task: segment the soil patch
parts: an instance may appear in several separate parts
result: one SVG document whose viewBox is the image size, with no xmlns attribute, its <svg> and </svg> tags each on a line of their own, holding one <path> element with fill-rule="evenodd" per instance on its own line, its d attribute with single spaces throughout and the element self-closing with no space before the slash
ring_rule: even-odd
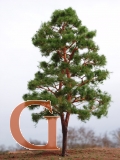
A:
<svg viewBox="0 0 120 160">
<path fill-rule="evenodd" d="M 59 151 L 20 151 L 4 153 L 0 153 L 0 160 L 33 160 L 120 160 L 120 148 L 88 148 L 86 149 L 73 149 L 67 150 L 67 156 L 63 157 L 61 155 L 61 150 Z"/>
</svg>

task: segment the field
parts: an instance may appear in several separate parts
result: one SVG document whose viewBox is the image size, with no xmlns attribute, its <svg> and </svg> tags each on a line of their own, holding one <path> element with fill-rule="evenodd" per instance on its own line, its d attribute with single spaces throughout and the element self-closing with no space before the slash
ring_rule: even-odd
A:
<svg viewBox="0 0 120 160">
<path fill-rule="evenodd" d="M 62 151 L 20 151 L 4 153 L 0 153 L 0 160 L 120 160 L 120 148 L 89 148 L 85 149 L 75 149 L 67 150 L 67 156 L 63 157 L 60 156 L 61 152 Z"/>
</svg>

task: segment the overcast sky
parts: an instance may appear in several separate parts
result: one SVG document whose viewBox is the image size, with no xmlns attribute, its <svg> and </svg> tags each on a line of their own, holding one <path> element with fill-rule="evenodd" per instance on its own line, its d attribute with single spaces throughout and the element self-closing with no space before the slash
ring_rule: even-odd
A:
<svg viewBox="0 0 120 160">
<path fill-rule="evenodd" d="M 41 1 L 39 0 L 1 0 L 0 3 L 0 99 L 1 103 L 0 108 L 0 145 L 5 143 L 5 146 L 15 145 L 16 143 L 11 134 L 10 129 L 10 116 L 14 108 L 23 101 L 22 99 L 22 95 L 28 92 L 27 88 L 27 84 L 29 80 L 34 78 L 34 75 L 38 70 L 37 66 L 39 61 L 44 60 L 39 51 L 39 49 L 33 46 L 31 39 L 36 32 L 39 28 L 41 23 L 49 20 L 51 15 L 55 9 L 63 9 L 71 7 L 76 11 L 83 25 L 87 26 L 91 30 L 97 30 L 97 35 L 95 39 L 94 39 L 100 48 L 99 53 L 105 55 L 107 59 L 107 64 L 106 68 L 113 73 L 110 75 L 110 79 L 107 79 L 102 87 L 102 91 L 107 91 L 112 97 L 112 101 L 111 106 L 109 110 L 107 118 L 103 118 L 99 120 L 93 117 L 85 124 L 82 122 L 77 120 L 77 116 L 71 116 L 69 126 L 79 127 L 83 126 L 92 128 L 97 134 L 111 131 L 120 128 L 120 71 L 119 73 L 120 65 L 120 0 L 102 0 L 98 1 L 94 0 L 88 1 L 90 0 L 50 0 Z M 25 108 L 21 115 L 20 121 L 20 125 L 23 135 L 27 140 L 34 139 L 43 141 L 47 141 L 47 121 L 43 120 L 39 122 L 35 129 L 34 124 L 31 120 L 31 113 L 34 111 L 30 111 Z M 60 119 L 57 119 L 57 132 L 58 134 L 61 128 Z"/>
</svg>

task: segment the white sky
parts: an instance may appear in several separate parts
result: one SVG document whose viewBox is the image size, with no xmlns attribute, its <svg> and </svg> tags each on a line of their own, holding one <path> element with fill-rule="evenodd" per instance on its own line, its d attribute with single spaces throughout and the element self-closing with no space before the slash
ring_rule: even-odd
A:
<svg viewBox="0 0 120 160">
<path fill-rule="evenodd" d="M 119 97 L 120 74 L 119 70 L 120 66 L 120 25 L 120 0 L 103 0 L 99 1 L 94 0 L 88 1 L 90 0 L 60 0 L 62 1 L 54 0 L 50 1 L 30 0 L 5 0 L 0 2 L 0 96 L 1 100 L 0 113 L 0 145 L 5 143 L 5 146 L 15 145 L 16 143 L 11 134 L 10 129 L 10 117 L 11 113 L 16 106 L 22 102 L 22 95 L 28 92 L 27 88 L 27 84 L 29 80 L 34 78 L 34 74 L 38 71 L 37 70 L 38 61 L 44 60 L 43 59 L 40 54 L 39 49 L 33 46 L 31 39 L 40 26 L 41 22 L 48 21 L 53 11 L 57 9 L 64 9 L 70 7 L 75 9 L 83 25 L 87 26 L 91 30 L 97 30 L 97 35 L 95 39 L 96 42 L 100 48 L 99 53 L 105 55 L 108 63 L 106 67 L 109 71 L 113 72 L 108 80 L 105 81 L 103 87 L 102 85 L 102 90 L 106 91 L 111 94 L 113 102 L 111 104 L 107 118 L 103 118 L 99 120 L 93 117 L 85 124 L 82 122 L 77 120 L 77 116 L 71 116 L 69 126 L 75 127 L 79 127 L 83 126 L 92 128 L 97 133 L 103 133 L 106 131 L 111 131 L 120 128 L 120 95 Z M 45 120 L 41 120 L 35 129 L 34 124 L 31 120 L 31 114 L 33 111 L 26 109 L 21 114 L 20 124 L 23 135 L 27 140 L 34 139 L 43 141 L 47 141 L 47 123 Z M 59 132 L 61 128 L 60 119 L 58 119 L 57 126 L 57 132 Z"/>
</svg>

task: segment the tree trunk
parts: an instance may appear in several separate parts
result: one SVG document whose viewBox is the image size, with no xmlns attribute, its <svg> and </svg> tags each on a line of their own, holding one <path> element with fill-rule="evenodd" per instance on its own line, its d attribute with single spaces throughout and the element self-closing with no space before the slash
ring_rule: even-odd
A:
<svg viewBox="0 0 120 160">
<path fill-rule="evenodd" d="M 65 156 L 67 145 L 67 125 L 66 127 L 63 123 L 62 129 L 63 127 L 63 132 L 62 133 L 63 137 L 62 142 L 62 156 Z"/>
<path fill-rule="evenodd" d="M 68 129 L 67 131 L 68 125 L 68 123 L 70 114 L 68 113 L 67 112 L 65 120 L 64 118 L 64 114 L 61 115 L 61 119 L 62 131 L 62 137 L 63 135 L 62 142 L 62 156 L 64 157 L 66 155 L 67 143 L 67 133 Z"/>
</svg>

